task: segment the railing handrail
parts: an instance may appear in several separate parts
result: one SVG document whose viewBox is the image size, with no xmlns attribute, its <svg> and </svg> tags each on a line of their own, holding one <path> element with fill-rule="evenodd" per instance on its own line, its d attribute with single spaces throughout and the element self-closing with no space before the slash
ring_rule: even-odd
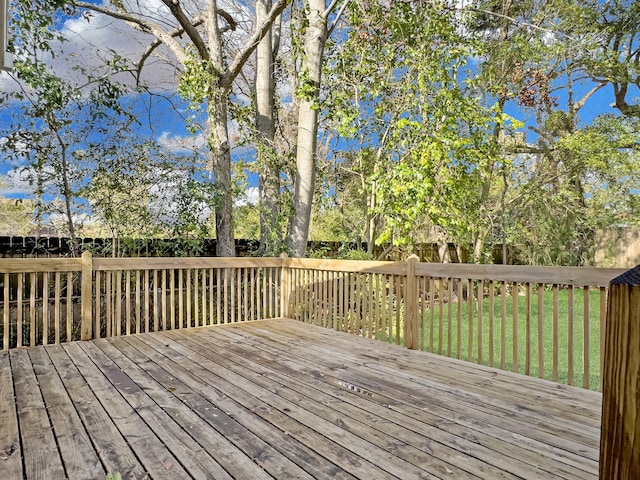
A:
<svg viewBox="0 0 640 480">
<path fill-rule="evenodd" d="M 399 261 L 375 261 L 265 257 L 128 257 L 126 258 L 92 258 L 92 271 L 161 269 L 170 268 L 233 268 L 282 267 L 356 273 L 379 273 L 393 275 L 407 275 L 407 263 Z M 417 262 L 415 272 L 416 276 L 425 276 L 445 278 L 457 278 L 526 283 L 538 283 L 579 286 L 606 287 L 612 279 L 626 272 L 624 268 L 538 266 L 479 264 L 439 263 Z M 48 259 L 0 259 L 0 273 L 67 272 L 79 272 L 82 268 L 82 260 L 78 258 L 52 258 Z"/>
<path fill-rule="evenodd" d="M 620 268 L 544 266 L 497 265 L 491 264 L 430 263 L 426 262 L 417 262 L 415 272 L 416 276 L 426 276 L 442 278 L 453 278 L 528 283 L 538 283 L 564 285 L 602 287 L 608 286 L 610 280 L 624 273 L 628 269 Z M 312 259 L 296 258 L 286 260 L 286 266 L 290 268 L 312 269 L 323 271 L 336 271 L 354 273 L 377 273 L 393 275 L 407 275 L 407 262 Z"/>
<path fill-rule="evenodd" d="M 282 267 L 282 259 L 278 258 L 254 257 L 134 257 L 126 257 L 124 258 L 93 258 L 92 262 L 94 271 L 122 270 L 122 269 L 131 270 L 163 269 L 172 268 L 245 268 L 268 267 Z"/>
<path fill-rule="evenodd" d="M 51 258 L 49 259 L 0 259 L 0 274 L 48 272 L 76 272 L 81 271 L 82 266 L 82 262 L 80 258 Z"/>
</svg>

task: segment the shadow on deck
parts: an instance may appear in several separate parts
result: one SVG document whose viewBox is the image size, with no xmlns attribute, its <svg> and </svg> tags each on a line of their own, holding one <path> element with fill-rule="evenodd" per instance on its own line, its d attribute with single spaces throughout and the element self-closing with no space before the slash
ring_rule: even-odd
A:
<svg viewBox="0 0 640 480">
<path fill-rule="evenodd" d="M 384 479 L 466 478 L 597 479 L 601 405 L 601 394 L 390 345 L 285 319 L 239 324 L 146 334 L 0 352 L 0 469 L 3 479 L 103 479 L 108 472 L 120 472 L 124 478 L 265 479 L 269 478 Z"/>
</svg>

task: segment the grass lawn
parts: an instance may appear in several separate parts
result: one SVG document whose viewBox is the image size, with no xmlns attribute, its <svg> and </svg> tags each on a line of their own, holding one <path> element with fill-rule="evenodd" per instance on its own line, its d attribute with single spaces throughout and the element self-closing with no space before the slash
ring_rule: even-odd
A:
<svg viewBox="0 0 640 480">
<path fill-rule="evenodd" d="M 478 313 L 478 301 L 474 298 L 472 305 L 471 339 L 469 333 L 469 304 L 465 299 L 459 304 L 455 300 L 451 305 L 452 315 L 451 326 L 449 326 L 449 304 L 436 305 L 431 309 L 425 309 L 422 336 L 423 345 L 425 350 L 478 363 L 480 350 L 482 364 L 500 367 L 504 358 L 504 369 L 513 370 L 514 344 L 517 351 L 517 371 L 539 377 L 539 302 L 538 289 L 533 287 L 530 294 L 530 321 L 527 325 L 527 295 L 521 290 L 517 298 L 517 327 L 515 332 L 513 318 L 513 295 L 505 294 L 506 301 L 504 320 L 501 313 L 502 300 L 499 294 L 494 297 L 493 344 L 493 362 L 490 361 L 490 304 L 486 294 L 482 304 L 482 318 Z M 573 293 L 573 303 L 568 289 L 558 289 L 557 326 L 557 379 L 554 378 L 554 344 L 553 340 L 554 292 L 550 290 L 543 291 L 542 338 L 543 376 L 548 379 L 579 386 L 583 386 L 584 370 L 584 289 L 576 288 Z M 589 290 L 588 334 L 589 388 L 599 391 L 600 379 L 600 305 L 601 295 L 599 290 Z M 570 335 L 573 331 L 573 382 L 569 381 Z M 530 354 L 527 373 L 527 327 L 530 332 L 529 348 Z M 505 340 L 504 350 L 502 350 L 501 339 L 503 327 Z M 479 350 L 478 342 L 480 330 L 482 343 Z M 570 321 L 570 310 L 573 310 L 573 322 Z M 460 324 L 458 327 L 458 313 L 460 309 Z"/>
</svg>

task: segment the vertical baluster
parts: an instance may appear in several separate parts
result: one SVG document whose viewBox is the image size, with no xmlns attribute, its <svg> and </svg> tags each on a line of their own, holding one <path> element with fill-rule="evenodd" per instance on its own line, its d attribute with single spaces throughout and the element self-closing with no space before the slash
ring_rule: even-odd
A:
<svg viewBox="0 0 640 480">
<path fill-rule="evenodd" d="M 463 324 L 462 318 L 463 296 L 463 279 L 459 278 L 457 281 L 457 330 L 457 353 L 456 358 L 461 360 L 462 356 L 462 352 Z"/>
<path fill-rule="evenodd" d="M 54 307 L 54 315 L 55 343 L 60 344 L 61 330 L 61 272 L 56 272 L 55 275 Z"/>
<path fill-rule="evenodd" d="M 538 286 L 538 374 L 539 378 L 544 378 L 544 284 L 540 283 Z"/>
<path fill-rule="evenodd" d="M 503 281 L 501 284 L 501 290 L 500 294 L 501 300 L 501 331 L 500 354 L 500 368 L 504 370 L 506 367 L 506 295 L 507 283 Z"/>
<path fill-rule="evenodd" d="M 572 284 L 568 288 L 568 326 L 567 324 L 568 332 L 568 385 L 574 385 L 574 288 Z"/>
<path fill-rule="evenodd" d="M 483 325 L 483 313 L 484 291 L 484 284 L 483 280 L 478 280 L 477 303 L 477 311 L 478 321 L 477 323 L 478 341 L 477 349 L 478 353 L 478 364 L 483 364 L 483 338 L 484 334 Z"/>
<path fill-rule="evenodd" d="M 162 278 L 161 295 L 161 299 L 162 309 L 161 311 L 162 315 L 161 324 L 164 331 L 168 330 L 167 303 L 167 275 L 168 271 L 166 269 L 162 269 L 161 274 Z"/>
<path fill-rule="evenodd" d="M 153 311 L 153 331 L 157 332 L 159 328 L 159 317 L 158 292 L 158 270 L 154 268 L 152 276 L 151 294 Z"/>
<path fill-rule="evenodd" d="M 209 271 L 209 325 L 214 325 L 215 321 L 213 310 L 214 301 L 213 294 L 214 289 L 213 286 L 213 268 L 210 268 Z"/>
<path fill-rule="evenodd" d="M 72 336 L 73 316 L 73 272 L 67 272 L 67 296 L 66 313 L 67 341 L 73 340 Z"/>
<path fill-rule="evenodd" d="M 108 339 L 112 336 L 112 287 L 111 282 L 112 276 L 110 271 L 105 271 L 105 283 L 106 317 L 106 323 L 105 334 Z"/>
<path fill-rule="evenodd" d="M 474 314 L 473 316 L 474 304 L 474 288 L 472 278 L 467 280 L 468 287 L 467 292 L 468 322 L 468 332 L 467 359 L 470 363 L 472 361 L 473 347 L 473 340 L 474 336 L 473 331 L 473 322 Z"/>
<path fill-rule="evenodd" d="M 589 287 L 585 286 L 583 289 L 583 381 L 582 386 L 588 389 L 590 385 L 590 298 Z"/>
<path fill-rule="evenodd" d="M 184 327 L 184 294 L 183 287 L 184 277 L 184 273 L 181 267 L 178 271 L 178 315 L 178 328 L 180 329 Z"/>
<path fill-rule="evenodd" d="M 526 303 L 525 308 L 526 315 L 525 332 L 525 375 L 531 375 L 531 287 L 529 282 L 526 282 L 525 287 L 525 299 Z"/>
<path fill-rule="evenodd" d="M 36 289 L 37 291 L 36 272 L 31 272 L 29 276 L 30 281 L 29 282 L 30 291 L 29 294 L 29 312 L 30 346 L 35 346 L 37 341 L 37 325 L 36 302 Z"/>
<path fill-rule="evenodd" d="M 557 382 L 559 378 L 559 307 L 559 289 L 557 284 L 552 285 L 553 297 L 553 316 L 552 320 L 553 340 L 553 355 L 552 359 L 553 365 L 553 380 Z"/>
<path fill-rule="evenodd" d="M 135 297 L 135 305 L 136 311 L 135 309 L 136 323 L 136 334 L 141 333 L 141 271 L 136 269 Z"/>
<path fill-rule="evenodd" d="M 8 350 L 10 346 L 9 342 L 10 338 L 10 274 L 8 273 L 4 273 L 4 287 L 3 291 L 4 295 L 3 314 L 3 323 L 4 327 L 3 332 L 3 350 Z"/>
<path fill-rule="evenodd" d="M 131 334 L 131 271 L 126 269 L 125 274 L 125 331 L 127 336 Z"/>
<path fill-rule="evenodd" d="M 149 332 L 150 320 L 150 272 L 147 268 L 144 271 L 144 329 L 145 333 Z"/>
<path fill-rule="evenodd" d="M 43 309 L 42 313 L 43 325 L 43 345 L 48 345 L 49 341 L 49 333 L 50 329 L 49 316 L 49 273 L 44 271 L 43 276 L 43 284 L 42 299 Z"/>
<path fill-rule="evenodd" d="M 192 304 L 191 281 L 191 268 L 186 269 L 185 286 L 186 287 L 185 292 L 186 313 L 185 326 L 186 328 L 190 328 L 192 325 Z"/>
<path fill-rule="evenodd" d="M 177 321 L 176 314 L 176 305 L 175 292 L 176 288 L 175 281 L 175 269 L 169 269 L 169 273 L 170 277 L 169 276 L 170 299 L 170 329 L 175 329 Z"/>
<path fill-rule="evenodd" d="M 95 273 L 95 310 L 94 327 L 94 331 L 93 338 L 96 339 L 101 338 L 102 330 L 101 332 L 102 300 L 101 272 L 98 269 Z"/>
<path fill-rule="evenodd" d="M 494 367 L 494 358 L 495 324 L 494 326 L 495 318 L 495 314 L 494 310 L 495 306 L 495 284 L 494 280 L 489 280 L 489 302 L 488 306 L 489 310 L 489 330 L 488 334 L 489 340 L 489 366 Z"/>
</svg>

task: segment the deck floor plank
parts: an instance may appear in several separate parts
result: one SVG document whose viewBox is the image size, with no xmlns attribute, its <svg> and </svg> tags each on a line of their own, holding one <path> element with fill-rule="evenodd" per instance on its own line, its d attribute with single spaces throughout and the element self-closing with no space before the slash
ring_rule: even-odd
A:
<svg viewBox="0 0 640 480">
<path fill-rule="evenodd" d="M 92 342 L 80 344 L 81 348 L 106 377 L 120 379 L 112 382 L 114 387 L 153 432 L 175 456 L 185 470 L 196 480 L 203 480 L 213 477 L 222 480 L 232 479 L 221 466 L 161 408 L 149 397 L 143 388 L 133 381 L 128 371 L 123 370 Z"/>
<path fill-rule="evenodd" d="M 232 444 L 229 440 L 208 424 L 183 402 L 176 397 L 174 387 L 165 388 L 162 384 L 153 379 L 148 373 L 158 367 L 147 358 L 141 355 L 129 344 L 118 338 L 111 340 L 101 340 L 96 342 L 99 348 L 106 354 L 150 396 L 159 407 L 177 423 L 207 452 L 211 454 L 216 462 L 223 468 L 225 472 L 220 472 L 217 467 L 212 468 L 211 473 L 221 480 L 228 477 L 252 480 L 267 480 L 272 478 Z"/>
<path fill-rule="evenodd" d="M 146 343 L 147 336 L 127 337 L 125 340 L 149 358 L 158 367 L 147 371 L 166 388 L 171 390 L 195 412 L 234 444 L 249 459 L 274 478 L 298 478 L 308 479 L 313 477 L 284 455 L 272 445 L 281 443 L 289 448 L 295 449 L 285 434 L 278 434 L 270 425 L 235 401 L 235 397 L 230 397 L 181 365 L 183 361 L 176 362 Z M 314 452 L 295 451 L 303 459 Z"/>
<path fill-rule="evenodd" d="M 223 356 L 213 354 L 208 346 L 191 342 L 185 347 L 179 340 L 185 337 L 175 332 L 167 337 L 177 342 L 170 347 L 189 356 L 199 365 L 228 382 L 231 389 L 242 389 L 252 396 L 245 395 L 243 402 L 258 412 L 269 412 L 270 421 L 279 425 L 294 437 L 310 446 L 314 446 L 331 460 L 343 468 L 353 468 L 353 464 L 343 462 L 343 458 L 348 458 L 350 449 L 361 456 L 352 460 L 360 464 L 359 470 L 365 479 L 367 474 L 363 465 L 368 462 L 381 469 L 387 468 L 389 473 L 399 478 L 420 478 L 426 468 L 417 468 L 409 463 L 406 457 L 419 456 L 421 452 L 394 441 L 387 435 L 383 435 L 365 427 L 357 422 L 347 425 L 347 417 L 337 418 L 333 422 L 317 414 L 317 410 L 323 407 L 319 403 L 299 395 L 287 395 L 286 382 L 270 380 L 266 377 L 234 369 L 232 363 L 227 362 Z M 331 450 L 321 448 L 326 445 L 319 443 L 323 436 L 338 445 Z M 392 450 L 399 460 L 389 461 L 388 454 Z M 385 459 L 376 465 L 377 458 Z M 407 450 L 404 455 L 399 455 L 401 450 Z M 375 475 L 380 476 L 380 471 L 374 470 Z M 457 469 L 452 466 L 449 474 Z M 472 478 L 462 476 L 458 478 Z"/>
<path fill-rule="evenodd" d="M 264 397 L 272 393 L 268 390 L 263 390 L 256 394 L 256 386 L 236 377 L 236 383 L 231 382 L 231 373 L 220 365 L 208 363 L 198 354 L 188 349 L 181 349 L 179 345 L 171 341 L 167 336 L 163 336 L 164 345 L 178 349 L 171 353 L 175 349 L 166 350 L 168 355 L 176 356 L 188 365 L 188 370 L 198 375 L 200 381 L 218 389 L 222 395 L 233 399 L 251 413 L 254 420 L 256 415 L 269 424 L 277 427 L 277 431 L 269 432 L 263 439 L 279 451 L 283 442 L 297 447 L 294 455 L 287 455 L 286 450 L 281 452 L 293 461 L 315 478 L 353 477 L 346 472 L 357 469 L 361 478 L 392 478 L 382 470 L 368 465 L 347 449 L 337 447 L 311 429 L 304 427 L 304 423 L 293 420 L 286 414 L 266 402 Z M 155 339 L 151 336 L 143 338 L 145 342 L 152 343 Z M 289 405 L 286 409 L 297 408 L 293 405 Z M 253 428 L 250 422 L 247 427 Z M 249 416 L 248 421 L 253 421 Z"/>
<path fill-rule="evenodd" d="M 68 393 L 71 400 L 96 449 L 98 455 L 107 473 L 120 473 L 123 479 L 143 479 L 149 477 L 125 439 L 119 431 L 77 368 L 61 345 L 52 345 L 45 348 L 57 372 Z"/>
<path fill-rule="evenodd" d="M 63 346 L 66 352 L 85 378 L 88 384 L 106 411 L 144 466 L 146 470 L 153 478 L 164 479 L 189 479 L 190 476 L 167 447 L 144 421 L 138 412 L 128 404 L 126 400 L 119 394 L 115 384 L 120 382 L 127 383 L 129 388 L 135 388 L 133 383 L 118 369 L 113 369 L 107 372 L 102 372 L 85 353 L 78 341 Z"/>
<path fill-rule="evenodd" d="M 266 367 L 277 373 L 270 373 L 266 370 L 261 371 L 261 375 L 274 376 L 278 381 L 286 382 L 299 392 L 302 384 L 314 389 L 310 394 L 316 398 L 325 398 L 324 404 L 336 403 L 339 399 L 350 399 L 341 385 L 345 381 L 336 376 L 332 376 L 332 371 L 313 373 L 322 358 L 309 359 L 298 357 L 287 357 L 286 352 L 275 350 L 258 353 L 257 346 L 249 361 L 242 356 L 242 347 L 234 349 L 232 339 L 225 340 L 218 335 L 214 336 L 209 335 L 201 340 L 215 345 L 220 349 L 229 350 L 223 354 L 228 358 L 245 365 L 246 370 L 260 371 L 260 367 Z M 554 448 L 539 440 L 532 441 L 528 436 L 511 434 L 512 422 L 503 422 L 498 428 L 474 418 L 477 413 L 457 403 L 448 410 L 429 404 L 429 414 L 440 412 L 441 419 L 434 418 L 433 425 L 451 432 L 457 431 L 457 435 L 463 438 L 470 437 L 479 442 L 478 436 L 489 430 L 495 437 L 520 446 L 525 446 L 538 454 L 542 452 L 560 462 L 567 463 L 587 472 L 593 470 L 593 462 L 583 456 L 585 452 L 571 453 L 559 448 Z M 378 393 L 383 389 L 377 389 L 374 397 L 378 404 L 376 414 L 370 414 L 368 419 L 358 417 L 359 421 L 368 422 L 374 428 L 394 400 Z M 365 404 L 373 402 L 374 398 L 365 393 L 352 415 L 375 408 Z M 411 416 L 398 415 L 393 417 L 405 427 L 412 427 Z M 426 418 L 425 409 L 415 409 L 414 419 L 424 423 Z M 396 432 L 391 422 L 387 422 L 384 428 L 388 433 Z M 447 459 L 447 454 L 443 451 L 438 451 L 438 458 Z M 341 403 L 339 408 L 349 410 L 350 404 Z M 302 365 L 306 365 L 310 370 L 304 372 L 300 370 Z M 407 397 L 405 404 L 412 404 L 415 400 Z M 445 422 L 453 418 L 459 426 Z M 554 438 L 547 435 L 542 438 L 550 442 Z M 267 348 L 263 341 L 260 348 Z M 387 418 L 392 417 L 387 412 Z M 194 336 L 190 340 L 198 338 Z"/>
<path fill-rule="evenodd" d="M 0 352 L 0 471 L 6 472 L 9 478 L 22 478 L 23 474 L 23 469 L 21 457 L 21 450 L 16 409 L 14 399 L 13 376 L 8 352 Z"/>
<path fill-rule="evenodd" d="M 25 467 L 24 472 L 28 478 L 45 478 L 54 480 L 67 478 L 41 393 L 29 356 L 28 350 L 20 348 L 10 351 L 10 356 L 13 372 L 18 422 L 21 436 L 22 452 Z"/>
<path fill-rule="evenodd" d="M 291 369 L 285 368 L 285 373 L 280 373 L 280 365 L 270 362 L 262 357 L 254 350 L 249 360 L 246 355 L 236 351 L 223 340 L 220 344 L 213 337 L 180 335 L 177 341 L 196 350 L 195 344 L 199 344 L 200 352 L 210 359 L 214 359 L 226 368 L 239 374 L 249 376 L 254 383 L 270 389 L 275 382 L 279 396 L 308 410 L 316 415 L 385 449 L 392 450 L 394 454 L 430 473 L 447 476 L 453 475 L 457 478 L 478 478 L 473 472 L 469 473 L 456 465 L 462 458 L 457 452 L 419 435 L 413 435 L 405 429 L 390 422 L 381 422 L 380 417 L 371 415 L 366 410 L 355 407 L 326 392 L 336 386 L 323 384 L 320 389 L 316 389 L 301 378 Z M 491 469 L 479 461 L 477 473 L 488 474 Z M 494 479 L 503 478 L 500 471 L 493 470 Z M 215 355 L 207 345 L 216 345 Z M 282 407 L 286 413 L 289 407 Z"/>
<path fill-rule="evenodd" d="M 123 479 L 212 479 L 216 480 L 321 479 L 359 480 L 408 479 L 546 479 L 586 480 L 597 478 L 601 398 L 600 394 L 392 345 L 286 319 L 276 319 L 126 336 L 0 352 L 0 468 L 2 480 L 33 480 L 41 478 L 104 478 L 105 472 L 121 473 Z"/>
<path fill-rule="evenodd" d="M 441 409 L 441 418 L 431 414 L 439 409 L 427 400 L 421 400 L 420 397 L 429 394 L 425 391 L 419 395 L 400 395 L 400 390 L 406 386 L 393 382 L 389 385 L 382 379 L 372 376 L 362 367 L 359 372 L 351 367 L 347 373 L 341 364 L 332 362 L 328 353 L 309 358 L 309 352 L 318 345 L 312 347 L 306 348 L 300 356 L 286 360 L 287 353 L 274 351 L 277 355 L 275 364 L 293 366 L 293 369 L 302 371 L 302 377 L 295 382 L 305 382 L 307 378 L 320 378 L 320 384 L 324 384 L 325 391 L 341 383 L 352 385 L 362 385 L 365 377 L 369 383 L 367 388 L 376 394 L 371 397 L 363 396 L 367 401 L 379 403 L 377 414 L 384 415 L 384 408 L 399 412 L 398 422 L 405 417 L 410 421 L 423 423 L 426 428 L 435 428 L 447 431 L 445 435 L 438 431 L 432 431 L 430 437 L 442 439 L 451 446 L 476 455 L 485 453 L 479 457 L 487 461 L 501 461 L 505 455 L 516 459 L 528 459 L 529 464 L 520 464 L 519 468 L 511 473 L 537 478 L 547 477 L 549 473 L 536 468 L 541 452 L 547 456 L 546 469 L 552 469 L 554 475 L 565 474 L 567 478 L 581 478 L 594 470 L 595 463 L 577 454 L 571 454 L 559 448 L 551 449 L 545 444 L 538 441 L 534 442 L 523 436 L 517 436 L 511 433 L 511 422 L 505 422 L 501 428 L 493 428 L 493 439 L 484 433 L 492 428 L 483 416 L 471 410 L 465 416 L 460 413 L 461 406 L 452 397 L 450 410 Z M 321 362 L 329 365 L 329 371 L 320 375 L 314 374 Z M 263 338 L 252 346 L 264 348 L 267 341 Z M 511 460 L 507 462 L 511 469 L 518 466 L 519 461 Z M 392 391 L 395 398 L 384 397 L 384 391 Z M 333 376 L 331 370 L 341 372 L 339 377 Z M 416 401 L 423 401 L 424 406 L 415 407 Z M 224 330 L 229 334 L 239 329 Z M 531 449 L 523 452 L 523 445 Z M 490 450 L 483 450 L 479 445 L 485 446 Z M 297 349 L 289 345 L 290 352 Z M 249 336 L 253 334 L 256 329 L 252 329 Z M 352 371 L 356 371 L 356 377 Z"/>
<path fill-rule="evenodd" d="M 532 391 L 530 398 L 514 397 L 507 391 L 493 390 L 490 385 L 479 386 L 468 382 L 456 374 L 456 369 L 452 369 L 450 374 L 447 365 L 460 361 L 414 351 L 413 356 L 420 355 L 421 364 L 414 363 L 411 368 L 400 361 L 409 350 L 401 349 L 396 354 L 395 348 L 387 351 L 388 355 L 386 359 L 381 354 L 387 349 L 383 347 L 375 349 L 376 360 L 366 358 L 367 353 L 372 351 L 369 347 L 377 345 L 375 341 L 363 339 L 363 342 L 351 343 L 346 338 L 331 338 L 331 342 L 336 342 L 331 350 L 335 359 L 334 368 L 346 362 L 351 366 L 379 372 L 375 378 L 381 379 L 388 378 L 402 386 L 410 385 L 422 385 L 422 391 L 416 400 L 421 401 L 423 394 L 436 391 L 438 397 L 455 399 L 456 403 L 463 402 L 485 412 L 493 418 L 503 418 L 513 422 L 515 416 L 528 427 L 534 426 L 562 439 L 566 438 L 588 448 L 579 450 L 591 451 L 597 459 L 594 451 L 599 445 L 600 427 L 599 429 L 600 407 L 593 407 L 588 411 L 590 415 L 577 415 L 570 411 L 570 407 L 557 408 L 545 400 L 534 398 L 534 392 L 540 383 L 550 383 L 534 378 L 514 377 L 514 390 L 520 382 L 529 385 Z M 286 342 L 290 349 L 296 349 L 296 343 L 309 332 L 298 331 L 299 326 L 292 326 L 288 333 L 275 323 L 273 329 L 253 332 L 250 334 L 258 336 L 258 343 L 270 338 L 277 342 Z M 600 394 L 573 387 L 557 386 L 574 393 L 573 402 L 582 397 L 600 396 Z M 316 336 L 313 342 L 303 349 L 314 351 L 323 358 L 328 354 L 320 345 Z M 423 401 L 418 405 L 425 407 L 430 406 Z M 494 370 L 495 375 L 506 373 Z M 553 421 L 552 415 L 557 417 L 557 421 Z"/>
<path fill-rule="evenodd" d="M 371 350 L 371 346 L 378 345 L 377 341 L 364 339 L 353 346 L 345 336 L 335 336 L 326 331 L 310 333 L 305 324 L 296 325 L 283 329 L 281 324 L 277 323 L 267 334 L 283 340 L 311 335 L 315 339 L 322 336 L 333 348 L 348 345 L 352 348 L 339 351 L 341 358 L 363 364 L 370 362 L 375 366 L 392 366 L 401 373 L 405 370 L 418 369 L 419 373 L 427 371 L 437 379 L 442 379 L 449 385 L 459 385 L 474 392 L 484 393 L 488 390 L 513 401 L 536 402 L 550 407 L 554 411 L 562 413 L 564 419 L 573 419 L 580 425 L 591 426 L 599 430 L 600 420 L 592 415 L 594 408 L 599 409 L 601 404 L 601 395 L 597 392 L 559 384 L 527 376 L 527 382 L 516 381 L 523 377 L 513 373 L 490 368 L 463 361 L 426 353 L 419 355 L 407 349 L 396 350 L 382 349 Z M 576 391 L 581 392 L 579 402 L 576 397 Z M 456 375 L 448 375 L 452 370 Z M 532 390 L 534 384 L 536 389 Z"/>
<path fill-rule="evenodd" d="M 80 480 L 85 479 L 89 480 L 106 476 L 105 472 L 86 431 L 45 349 L 29 349 L 29 354 L 52 426 L 55 437 L 65 468 L 67 477 Z"/>
</svg>

